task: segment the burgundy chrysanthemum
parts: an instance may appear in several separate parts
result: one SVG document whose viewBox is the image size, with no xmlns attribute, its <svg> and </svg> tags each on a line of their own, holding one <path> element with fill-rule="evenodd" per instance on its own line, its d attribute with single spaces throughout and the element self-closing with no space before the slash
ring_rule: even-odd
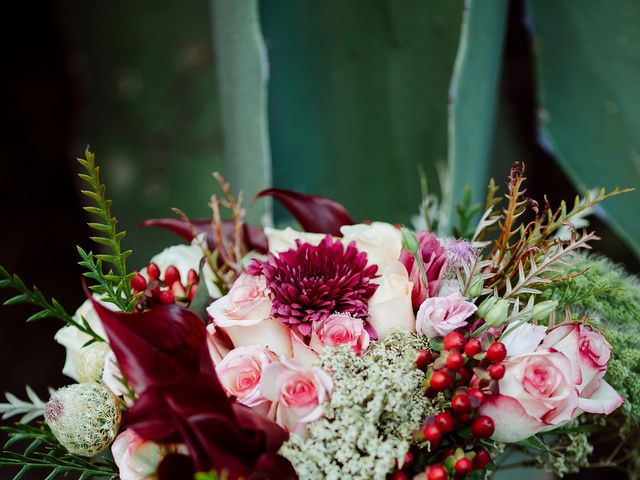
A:
<svg viewBox="0 0 640 480">
<path fill-rule="evenodd" d="M 281 253 L 277 256 L 270 255 L 268 261 L 259 263 L 258 268 L 266 278 L 273 297 L 272 315 L 283 323 L 295 325 L 304 336 L 310 334 L 312 322 L 319 321 L 336 312 L 347 313 L 360 318 L 368 316 L 368 301 L 378 286 L 371 282 L 377 271 L 377 265 L 368 266 L 366 253 L 358 251 L 353 242 L 346 247 L 339 241 L 328 236 L 317 246 L 297 241 L 297 248 Z"/>
</svg>

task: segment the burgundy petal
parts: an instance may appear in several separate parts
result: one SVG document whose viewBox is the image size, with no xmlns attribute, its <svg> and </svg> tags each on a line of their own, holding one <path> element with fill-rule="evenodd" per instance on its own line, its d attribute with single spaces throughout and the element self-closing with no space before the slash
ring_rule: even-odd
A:
<svg viewBox="0 0 640 480">
<path fill-rule="evenodd" d="M 187 222 L 182 219 L 176 218 L 163 218 L 159 219 L 149 219 L 141 223 L 142 228 L 155 226 L 167 229 L 178 235 L 189 242 L 193 239 L 193 232 L 191 227 Z M 266 253 L 268 249 L 267 239 L 262 228 L 246 224 L 244 224 L 243 233 L 246 244 L 248 250 L 252 250 L 261 253 Z M 210 219 L 199 219 L 190 221 L 198 234 L 205 233 L 209 248 L 213 250 L 216 246 Z M 231 239 L 233 235 L 234 226 L 231 221 L 223 221 L 223 233 L 227 239 Z"/>
<path fill-rule="evenodd" d="M 192 479 L 196 473 L 193 462 L 189 456 L 177 453 L 170 453 L 163 458 L 158 467 L 156 474 L 157 480 Z"/>
<path fill-rule="evenodd" d="M 282 189 L 272 188 L 261 191 L 256 197 L 272 196 L 282 204 L 294 217 L 305 231 L 310 232 L 330 234 L 336 236 L 341 236 L 340 227 L 344 225 L 350 225 L 355 223 L 345 207 L 339 203 L 326 197 L 307 195 L 292 191 Z"/>
<path fill-rule="evenodd" d="M 114 312 L 104 307 L 97 300 L 92 300 L 97 313 L 100 317 L 121 370 L 136 392 L 140 393 L 150 386 L 164 383 L 186 373 L 200 371 L 203 352 L 206 348 L 206 330 L 201 319 L 193 312 L 176 304 L 162 305 L 141 313 L 130 313 Z"/>
</svg>

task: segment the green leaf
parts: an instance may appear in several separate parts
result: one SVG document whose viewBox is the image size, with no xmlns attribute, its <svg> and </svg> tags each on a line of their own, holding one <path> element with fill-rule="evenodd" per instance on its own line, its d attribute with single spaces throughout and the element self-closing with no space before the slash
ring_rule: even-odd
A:
<svg viewBox="0 0 640 480">
<path fill-rule="evenodd" d="M 418 163 L 424 164 L 428 178 L 437 178 L 436 164 L 446 161 L 447 93 L 458 43 L 463 6 L 462 0 L 379 0 L 337 0 L 309 1 L 271 0 L 260 3 L 260 15 L 270 57 L 269 118 L 275 186 L 330 196 L 347 206 L 356 220 L 373 218 L 377 220 L 408 223 L 410 216 L 416 213 L 421 197 L 416 172 Z"/>
<path fill-rule="evenodd" d="M 204 273 L 204 267 L 206 263 L 206 259 L 203 257 L 200 262 L 199 267 L 199 277 L 198 288 L 188 308 L 198 314 L 205 322 L 208 317 L 205 309 L 211 304 L 212 299 L 209 295 L 206 281 Z"/>
<path fill-rule="evenodd" d="M 484 198 L 489 176 L 490 157 L 493 143 L 503 46 L 509 0 L 467 0 L 453 76 L 451 81 L 448 132 L 448 159 L 452 189 L 452 205 L 463 204 L 465 188 L 470 187 L 473 194 L 473 202 L 479 202 Z M 452 221 L 458 215 L 451 207 L 450 217 Z"/>
<path fill-rule="evenodd" d="M 269 144 L 269 136 L 267 126 L 267 81 L 268 63 L 259 21 L 258 0 L 211 0 L 212 21 L 217 68 L 223 139 L 226 178 L 235 188 L 243 190 L 247 198 L 251 198 L 260 191 L 270 186 L 271 172 Z M 268 206 L 268 202 L 261 203 L 248 211 L 247 219 L 258 222 Z"/>
<path fill-rule="evenodd" d="M 534 46 L 536 55 L 540 107 L 539 126 L 544 146 L 552 152 L 577 188 L 583 191 L 593 187 L 640 187 L 640 111 L 637 107 L 640 103 L 638 48 L 640 41 L 640 3 L 634 0 L 621 0 L 614 5 L 594 0 L 569 0 L 562 2 L 547 0 L 528 1 L 533 21 Z M 640 256 L 640 224 L 637 220 L 637 206 L 640 202 L 640 190 L 605 202 L 603 208 L 609 222 L 636 253 Z"/>
<path fill-rule="evenodd" d="M 533 436 L 515 443 L 515 444 L 523 447 L 545 452 L 552 454 L 554 453 L 538 436 L 534 435 Z"/>
</svg>

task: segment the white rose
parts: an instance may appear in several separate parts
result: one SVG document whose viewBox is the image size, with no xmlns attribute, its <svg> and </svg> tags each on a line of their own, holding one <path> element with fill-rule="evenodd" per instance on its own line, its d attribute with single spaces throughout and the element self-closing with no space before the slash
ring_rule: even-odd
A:
<svg viewBox="0 0 640 480">
<path fill-rule="evenodd" d="M 355 241 L 357 249 L 366 253 L 370 264 L 374 264 L 378 265 L 378 272 L 383 272 L 392 264 L 399 259 L 400 254 L 402 247 L 402 239 L 400 230 L 392 225 L 384 222 L 374 222 L 369 225 L 365 224 L 359 224 L 346 226 L 342 226 L 340 230 L 343 235 L 343 241 L 347 244 L 352 241 Z"/>
<path fill-rule="evenodd" d="M 368 307 L 369 313 L 369 322 L 374 328 L 380 340 L 395 330 L 403 330 L 415 333 L 416 323 L 411 297 L 413 283 L 409 281 L 407 270 L 398 260 L 389 266 L 380 278 L 373 280 L 380 285 L 369 301 Z"/>
<path fill-rule="evenodd" d="M 72 326 L 67 326 L 59 329 L 54 338 L 57 342 L 66 348 L 66 358 L 63 373 L 76 381 L 80 380 L 77 369 L 77 365 L 83 351 L 84 346 L 92 337 Z M 72 318 L 79 323 L 83 323 L 83 317 L 95 332 L 95 333 L 106 339 L 106 335 L 100 319 L 93 307 L 91 300 L 86 300 L 78 309 Z M 115 306 L 109 303 L 104 303 L 104 306 L 112 310 L 116 310 Z"/>
<path fill-rule="evenodd" d="M 288 227 L 282 230 L 269 227 L 265 227 L 264 231 L 268 240 L 269 251 L 275 253 L 279 253 L 296 248 L 296 240 L 299 240 L 304 243 L 309 243 L 313 245 L 317 245 L 327 236 L 325 234 L 301 232 Z"/>
</svg>

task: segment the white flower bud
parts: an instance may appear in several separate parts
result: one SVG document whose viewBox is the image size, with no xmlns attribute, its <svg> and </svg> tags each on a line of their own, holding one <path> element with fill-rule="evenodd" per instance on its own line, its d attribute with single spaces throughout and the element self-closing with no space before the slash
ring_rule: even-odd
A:
<svg viewBox="0 0 640 480">
<path fill-rule="evenodd" d="M 508 314 L 509 304 L 508 300 L 500 299 L 490 308 L 484 318 L 487 324 L 493 327 L 497 327 L 506 321 Z"/>
<path fill-rule="evenodd" d="M 46 407 L 45 418 L 47 424 L 56 438 L 70 453 L 87 457 L 93 456 L 105 449 L 111 444 L 117 434 L 121 418 L 121 414 L 117 398 L 104 386 L 98 383 L 85 383 L 71 385 L 60 389 L 53 393 Z"/>
<path fill-rule="evenodd" d="M 76 367 L 78 378 L 80 383 L 89 383 L 99 381 L 102 377 L 105 364 L 105 356 L 109 353 L 110 349 L 108 344 L 103 342 L 95 343 L 81 349 L 78 356 Z"/>
<path fill-rule="evenodd" d="M 485 319 L 490 309 L 496 304 L 497 300 L 498 299 L 494 296 L 490 296 L 485 299 L 479 306 L 477 311 L 477 315 L 481 318 Z"/>
<path fill-rule="evenodd" d="M 538 303 L 534 306 L 532 311 L 532 315 L 533 319 L 538 320 L 546 320 L 557 308 L 558 302 L 554 300 L 549 300 Z"/>
<path fill-rule="evenodd" d="M 481 276 L 473 280 L 467 292 L 468 296 L 471 298 L 475 298 L 479 296 L 482 292 L 482 290 L 484 285 L 484 281 Z"/>
</svg>

